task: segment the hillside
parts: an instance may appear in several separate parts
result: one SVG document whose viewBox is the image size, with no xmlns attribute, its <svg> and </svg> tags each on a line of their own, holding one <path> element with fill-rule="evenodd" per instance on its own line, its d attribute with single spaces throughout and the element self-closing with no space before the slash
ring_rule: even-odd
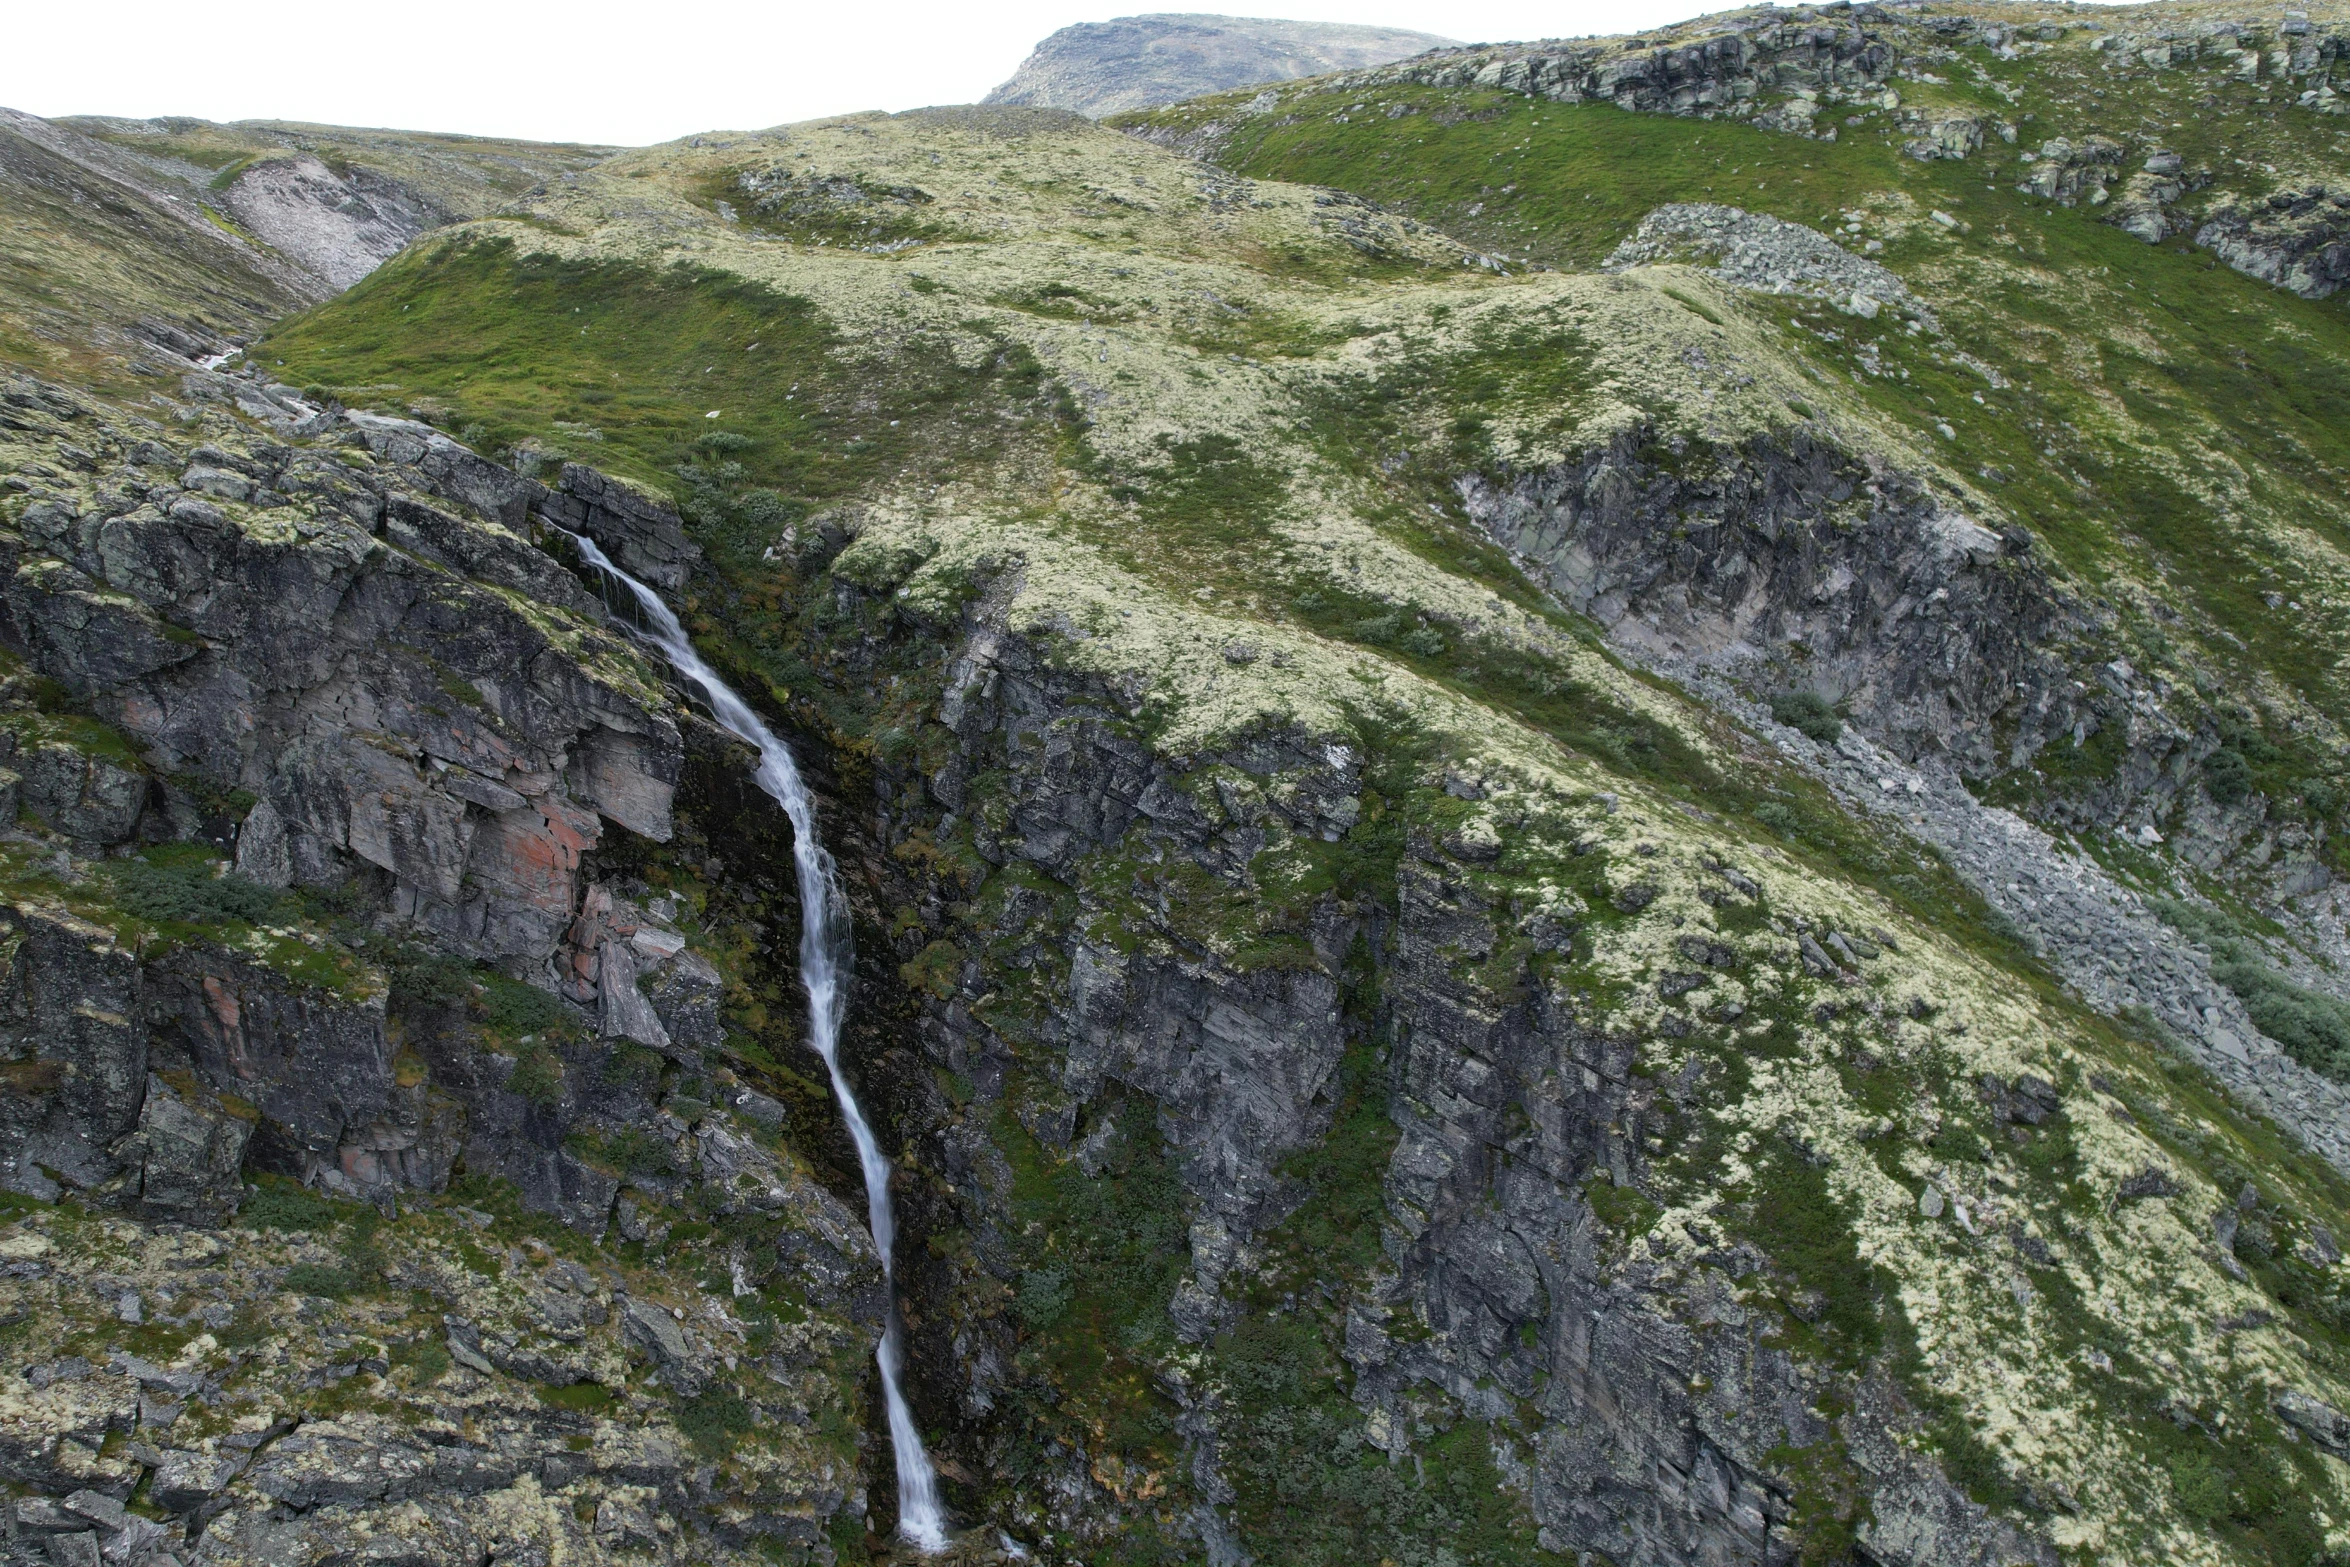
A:
<svg viewBox="0 0 2350 1567">
<path fill-rule="evenodd" d="M 1626 464 L 1641 507 L 1555 532 L 1551 482 L 1509 451 L 1466 498 L 1485 528 L 1644 662 L 1724 674 L 1765 702 L 1815 692 L 1895 756 L 2024 813 L 2117 881 L 2153 894 L 2188 935 L 2267 956 L 2223 968 L 2303 1062 L 2328 1072 L 2349 1040 L 2322 999 L 2296 1009 L 2259 971 L 2289 970 L 2336 994 L 2342 693 L 2336 684 L 2345 462 L 2339 257 L 2350 231 L 2328 74 L 2345 45 L 2338 14 L 2268 32 L 2208 6 L 2041 19 L 2040 11 L 1960 7 L 1907 26 L 1865 8 L 1787 24 L 1769 13 L 1710 19 L 1648 39 L 1465 52 L 1290 90 L 1278 103 L 1218 100 L 1130 124 L 1249 175 L 1330 182 L 1491 248 L 1493 265 L 1611 267 L 1682 258 L 1705 265 L 1777 329 L 1777 356 L 1814 385 L 1849 384 L 1909 452 L 1930 450 L 1948 503 L 2027 549 L 2036 577 L 1991 625 L 1952 631 L 1906 614 L 1922 593 L 1906 562 L 1833 551 L 1870 591 L 1825 613 L 1791 606 L 1840 566 L 1754 537 L 1772 526 L 1752 458 L 1658 496 L 1660 474 Z M 2042 931 L 2081 982 L 2196 1025 L 2102 949 L 2062 951 L 2079 910 L 2005 874 L 1979 877 L 2011 917 Z M 1657 560 L 1657 527 L 1694 488 L 1721 527 Z M 1920 825 L 1956 855 L 1980 832 L 1964 811 Z M 1761 558 L 1778 577 L 1768 604 L 1752 597 L 1744 567 Z"/>
<path fill-rule="evenodd" d="M 606 150 L 412 133 L 264 123 L 224 126 L 196 120 L 42 119 L 0 109 L 0 356 L 14 363 L 113 379 L 217 352 L 291 309 L 346 288 L 422 232 L 454 220 L 481 217 L 533 187 L 589 166 Z"/>
<path fill-rule="evenodd" d="M 1012 105 L 865 115 L 614 153 L 443 231 L 138 404 L 51 361 L 9 385 L 0 458 L 18 828 L 0 841 L 15 948 L 4 1141 L 14 1353 L 38 1372 L 0 1413 L 16 1527 L 232 1563 L 404 1551 L 416 1559 L 907 1560 L 871 1361 L 894 1301 L 962 1559 L 1106 1563 L 2334 1563 L 2350 1550 L 2350 1100 L 2341 906 L 2345 299 L 2329 286 L 2345 168 L 2330 84 L 2350 12 L 2262 20 L 2199 5 L 1740 12 L 1649 36 L 1462 50 L 1117 119 Z M 661 672 L 566 535 L 582 535 L 677 606 L 700 651 L 799 753 L 854 919 L 847 1064 L 892 1160 L 894 1281 L 855 1222 L 861 1179 L 797 995 L 794 842 L 736 747 Z"/>
<path fill-rule="evenodd" d="M 1194 14 L 1149 14 L 1065 27 L 1043 40 L 1012 77 L 987 94 L 986 104 L 1070 109 L 1091 116 L 1162 105 L 1231 89 L 1378 65 L 1446 45 L 1450 40 L 1400 29 Z"/>
</svg>

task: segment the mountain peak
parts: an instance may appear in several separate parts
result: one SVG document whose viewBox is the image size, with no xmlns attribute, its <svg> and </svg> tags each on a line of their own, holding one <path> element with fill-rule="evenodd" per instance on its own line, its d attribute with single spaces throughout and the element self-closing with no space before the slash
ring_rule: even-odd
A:
<svg viewBox="0 0 2350 1567">
<path fill-rule="evenodd" d="M 1184 13 L 1153 13 L 1065 27 L 1043 40 L 1010 79 L 991 91 L 985 103 L 1069 108 L 1093 116 L 1172 103 L 1200 94 L 1384 64 L 1452 43 L 1442 37 L 1395 28 Z"/>
</svg>

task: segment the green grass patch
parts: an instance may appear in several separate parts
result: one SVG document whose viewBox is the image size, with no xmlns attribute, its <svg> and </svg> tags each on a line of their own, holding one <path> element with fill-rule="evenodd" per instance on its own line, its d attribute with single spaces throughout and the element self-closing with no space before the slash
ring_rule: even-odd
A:
<svg viewBox="0 0 2350 1567">
<path fill-rule="evenodd" d="M 1029 1428 L 1015 1433 L 1006 1477 L 1015 1481 L 1045 1462 L 1056 1440 L 1069 1440 L 1134 1472 L 1161 1474 L 1172 1484 L 1185 1484 L 1176 1467 L 1184 1446 L 1174 1428 L 1175 1407 L 1157 1385 L 1150 1367 L 1174 1342 L 1167 1306 L 1189 1263 L 1187 1199 L 1158 1137 L 1150 1106 L 1113 1097 L 1093 1105 L 1090 1116 L 1117 1120 L 1091 1175 L 1071 1158 L 1057 1158 L 1007 1113 L 999 1114 L 995 1133 L 1012 1167 L 1020 1269 L 1010 1312 L 1021 1331 L 1016 1363 L 1032 1394 L 1021 1402 Z"/>
<path fill-rule="evenodd" d="M 292 1294 L 340 1300 L 360 1291 L 360 1282 L 349 1269 L 335 1265 L 305 1262 L 293 1265 L 287 1269 L 281 1281 L 281 1288 Z"/>
<path fill-rule="evenodd" d="M 1883 1341 L 1883 1292 L 1877 1270 L 1861 1258 L 1848 1217 L 1828 1188 L 1824 1171 L 1796 1153 L 1777 1149 L 1757 1172 L 1749 1202 L 1749 1233 L 1787 1277 L 1780 1301 L 1800 1337 L 1814 1337 L 1825 1360 L 1855 1368 L 1873 1357 Z"/>
<path fill-rule="evenodd" d="M 392 403 L 423 408 L 491 454 L 530 441 L 543 451 L 578 452 L 577 428 L 600 432 L 586 460 L 681 506 L 721 564 L 773 579 L 761 555 L 792 522 L 883 472 L 952 464 L 1002 441 L 1001 399 L 1035 398 L 1042 382 L 1036 365 L 1014 349 L 969 370 L 929 339 L 896 345 L 885 364 L 851 364 L 838 355 L 839 339 L 808 302 L 738 276 L 701 269 L 565 259 L 527 251 L 509 239 L 455 239 L 402 256 L 347 293 L 284 324 L 267 344 L 290 378 L 346 387 L 397 387 Z"/>
<path fill-rule="evenodd" d="M 616 1400 L 610 1389 L 597 1382 L 583 1381 L 560 1386 L 542 1385 L 537 1389 L 539 1400 L 548 1406 L 578 1413 L 600 1413 L 612 1407 Z M 722 1431 L 726 1429 L 725 1420 L 734 1412 L 726 1410 L 712 1423 L 713 1427 Z"/>
<path fill-rule="evenodd" d="M 279 1176 L 261 1176 L 240 1205 L 238 1220 L 243 1227 L 300 1233 L 324 1231 L 339 1224 L 352 1212 L 355 1205 L 342 1204 Z"/>
</svg>

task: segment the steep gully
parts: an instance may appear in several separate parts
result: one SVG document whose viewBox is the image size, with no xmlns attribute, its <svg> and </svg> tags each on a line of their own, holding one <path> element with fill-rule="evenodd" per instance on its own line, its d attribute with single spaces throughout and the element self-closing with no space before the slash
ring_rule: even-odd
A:
<svg viewBox="0 0 2350 1567">
<path fill-rule="evenodd" d="M 785 812 L 794 828 L 794 852 L 803 912 L 799 970 L 808 995 L 811 1043 L 820 1054 L 859 1158 L 868 1198 L 869 1221 L 885 1281 L 893 1289 L 877 1354 L 896 1462 L 900 1534 L 925 1552 L 944 1549 L 947 1540 L 937 1481 L 903 1389 L 903 1331 L 894 1301 L 893 1246 L 895 1223 L 889 1186 L 890 1165 L 838 1060 L 839 1039 L 846 1014 L 849 932 L 833 859 L 820 841 L 813 798 L 788 747 L 696 652 L 677 618 L 653 590 L 612 563 L 591 539 L 569 534 L 584 561 L 632 596 L 643 619 L 639 630 L 683 676 L 703 692 L 719 724 L 760 752 L 756 782 Z"/>
</svg>

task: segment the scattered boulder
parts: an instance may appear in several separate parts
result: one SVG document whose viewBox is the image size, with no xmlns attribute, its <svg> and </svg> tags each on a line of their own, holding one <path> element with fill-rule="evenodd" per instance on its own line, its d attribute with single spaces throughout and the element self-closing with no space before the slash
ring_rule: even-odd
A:
<svg viewBox="0 0 2350 1567">
<path fill-rule="evenodd" d="M 2274 1408 L 2281 1419 L 2327 1451 L 2339 1457 L 2350 1458 L 2350 1416 L 2307 1393 L 2292 1389 L 2279 1391 L 2274 1400 Z"/>
</svg>

